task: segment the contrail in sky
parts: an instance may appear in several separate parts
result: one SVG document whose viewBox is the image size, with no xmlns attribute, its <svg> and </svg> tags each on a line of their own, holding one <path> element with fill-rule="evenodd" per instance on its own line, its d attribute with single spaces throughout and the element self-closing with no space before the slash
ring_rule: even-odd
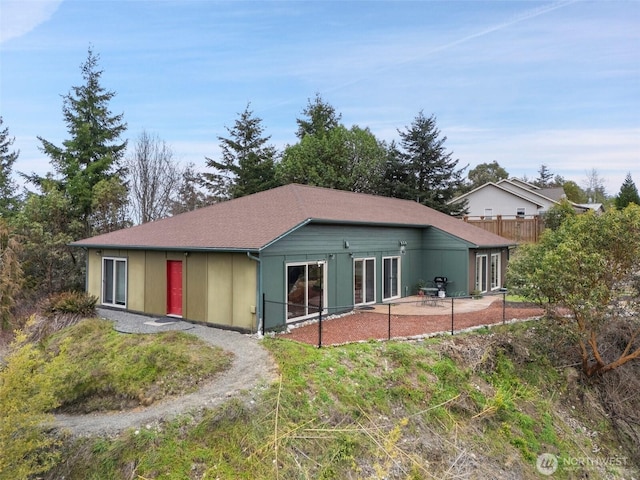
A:
<svg viewBox="0 0 640 480">
<path fill-rule="evenodd" d="M 514 16 L 508 20 L 486 28 L 478 32 L 470 34 L 454 41 L 435 47 L 427 51 L 415 56 L 378 69 L 377 72 L 386 71 L 401 65 L 409 64 L 433 54 L 441 52 L 469 41 L 489 34 L 509 27 L 522 22 L 545 14 L 578 2 L 579 0 L 565 0 L 556 2 L 529 10 Z M 369 77 L 364 77 L 346 82 L 331 89 L 328 91 L 336 91 L 349 86 L 359 83 Z"/>
</svg>

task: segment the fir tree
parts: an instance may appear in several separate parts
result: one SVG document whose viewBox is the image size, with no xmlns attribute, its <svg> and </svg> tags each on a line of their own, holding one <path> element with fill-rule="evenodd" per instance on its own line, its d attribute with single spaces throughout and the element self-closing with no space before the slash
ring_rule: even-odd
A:
<svg viewBox="0 0 640 480">
<path fill-rule="evenodd" d="M 56 175 L 52 179 L 56 186 L 69 200 L 74 211 L 69 212 L 83 223 L 83 236 L 90 236 L 92 232 L 91 218 L 95 192 L 93 188 L 103 180 L 107 181 L 113 178 L 123 181 L 124 171 L 120 164 L 128 142 L 118 140 L 126 129 L 122 114 L 116 115 L 112 114 L 108 105 L 116 93 L 104 89 L 100 83 L 102 71 L 98 69 L 98 57 L 90 47 L 86 61 L 81 66 L 84 85 L 72 87 L 71 92 L 63 97 L 63 115 L 70 138 L 64 141 L 60 147 L 41 137 L 37 137 L 42 144 L 41 149 L 50 159 Z M 27 178 L 40 187 L 45 179 L 34 174 Z"/>
<path fill-rule="evenodd" d="M 615 199 L 615 204 L 616 208 L 620 210 L 623 209 L 631 203 L 635 203 L 636 205 L 640 205 L 640 196 L 637 189 L 635 184 L 632 179 L 631 173 L 628 172 L 622 185 L 620 191 L 618 195 Z"/>
<path fill-rule="evenodd" d="M 216 201 L 226 200 L 247 195 L 272 188 L 276 186 L 275 173 L 275 160 L 276 152 L 275 147 L 267 144 L 271 136 L 264 136 L 264 129 L 261 118 L 253 116 L 249 103 L 244 111 L 240 114 L 233 127 L 227 129 L 229 137 L 218 137 L 223 156 L 220 161 L 206 157 L 206 166 L 215 170 L 201 174 L 203 183 Z"/>
<path fill-rule="evenodd" d="M 454 215 L 463 214 L 466 210 L 466 202 L 460 202 L 450 205 L 446 204 L 457 194 L 463 184 L 463 173 L 467 166 L 457 170 L 459 159 L 452 159 L 452 152 L 447 152 L 444 145 L 447 140 L 446 136 L 442 136 L 436 125 L 436 120 L 435 116 L 426 117 L 421 111 L 409 127 L 403 131 L 399 131 L 402 162 L 409 173 L 408 186 L 405 194 L 407 199 L 412 199 L 437 210 Z"/>
<path fill-rule="evenodd" d="M 10 138 L 8 127 L 3 128 L 5 129 L 0 129 L 0 217 L 7 217 L 12 216 L 16 212 L 19 201 L 19 197 L 15 194 L 16 186 L 12 179 L 12 172 L 13 166 L 19 155 L 19 151 L 11 151 L 11 147 L 15 140 L 14 138 Z M 0 128 L 2 127 L 3 119 L 0 115 Z"/>
</svg>

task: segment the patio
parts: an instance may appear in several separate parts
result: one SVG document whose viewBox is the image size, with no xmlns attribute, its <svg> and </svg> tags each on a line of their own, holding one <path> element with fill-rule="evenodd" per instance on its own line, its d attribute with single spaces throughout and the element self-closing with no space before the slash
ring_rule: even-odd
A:
<svg viewBox="0 0 640 480">
<path fill-rule="evenodd" d="M 502 305 L 502 295 L 487 295 L 477 299 L 473 299 L 469 297 L 451 297 L 437 298 L 433 304 L 428 297 L 425 302 L 424 296 L 414 295 L 396 301 L 380 304 L 370 307 L 364 307 L 368 310 L 377 313 L 388 314 L 390 304 L 392 315 L 450 315 L 451 310 L 452 300 L 454 305 L 454 312 L 459 313 L 473 312 L 485 309 L 498 300 Z"/>
<path fill-rule="evenodd" d="M 502 295 L 492 295 L 475 300 L 470 298 L 450 297 L 445 298 L 436 306 L 424 305 L 420 296 L 406 297 L 400 301 L 359 308 L 345 315 L 324 317 L 321 323 L 317 320 L 303 323 L 298 326 L 291 325 L 288 332 L 278 335 L 284 338 L 319 346 L 337 345 L 362 341 L 410 338 L 417 338 L 441 333 L 450 334 L 474 327 L 499 324 L 506 321 L 539 317 L 544 314 L 544 310 L 538 307 L 521 305 L 503 305 Z"/>
</svg>

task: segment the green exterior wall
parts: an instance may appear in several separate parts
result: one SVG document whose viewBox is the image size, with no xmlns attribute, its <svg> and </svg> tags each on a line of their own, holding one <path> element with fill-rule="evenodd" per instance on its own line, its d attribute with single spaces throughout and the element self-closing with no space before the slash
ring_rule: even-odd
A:
<svg viewBox="0 0 640 480">
<path fill-rule="evenodd" d="M 399 287 L 401 297 L 415 294 L 418 280 L 430 280 L 446 271 L 445 275 L 465 283 L 468 272 L 468 245 L 448 235 L 433 229 L 392 227 L 348 226 L 317 224 L 308 224 L 293 232 L 264 250 L 260 256 L 262 262 L 263 290 L 267 303 L 265 307 L 266 328 L 271 328 L 281 324 L 285 318 L 286 286 L 286 264 L 297 262 L 327 262 L 327 301 L 329 314 L 352 309 L 353 301 L 353 261 L 359 258 L 374 258 L 376 274 L 376 302 L 382 302 L 382 273 L 384 257 L 396 256 L 400 258 L 401 276 Z"/>
<path fill-rule="evenodd" d="M 468 258 L 469 244 L 447 233 L 435 228 L 428 228 L 423 231 L 423 263 L 422 270 L 424 274 L 423 280 L 432 281 L 437 276 L 446 276 L 449 282 L 447 286 L 447 295 L 466 295 L 469 272 L 469 265 Z"/>
</svg>

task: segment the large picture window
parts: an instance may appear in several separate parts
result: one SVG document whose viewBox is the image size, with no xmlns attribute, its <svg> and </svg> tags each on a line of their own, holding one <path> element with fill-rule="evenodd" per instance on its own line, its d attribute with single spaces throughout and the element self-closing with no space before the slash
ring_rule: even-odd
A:
<svg viewBox="0 0 640 480">
<path fill-rule="evenodd" d="M 102 300 L 102 304 L 119 307 L 126 307 L 127 277 L 127 259 L 104 257 L 102 270 L 103 274 Z"/>
<path fill-rule="evenodd" d="M 495 253 L 491 255 L 491 289 L 494 290 L 500 288 L 501 278 L 500 279 L 501 274 L 500 267 L 500 253 Z"/>
<path fill-rule="evenodd" d="M 366 258 L 362 259 L 354 259 L 354 305 L 361 305 L 375 302 L 375 258 Z"/>
<path fill-rule="evenodd" d="M 326 266 L 325 262 L 312 262 L 308 263 L 303 263 L 287 264 L 286 268 L 287 296 L 287 319 L 288 321 L 301 319 L 318 313 L 321 306 L 325 311 L 326 299 Z"/>
<path fill-rule="evenodd" d="M 400 297 L 400 257 L 383 257 L 383 301 Z"/>
</svg>

